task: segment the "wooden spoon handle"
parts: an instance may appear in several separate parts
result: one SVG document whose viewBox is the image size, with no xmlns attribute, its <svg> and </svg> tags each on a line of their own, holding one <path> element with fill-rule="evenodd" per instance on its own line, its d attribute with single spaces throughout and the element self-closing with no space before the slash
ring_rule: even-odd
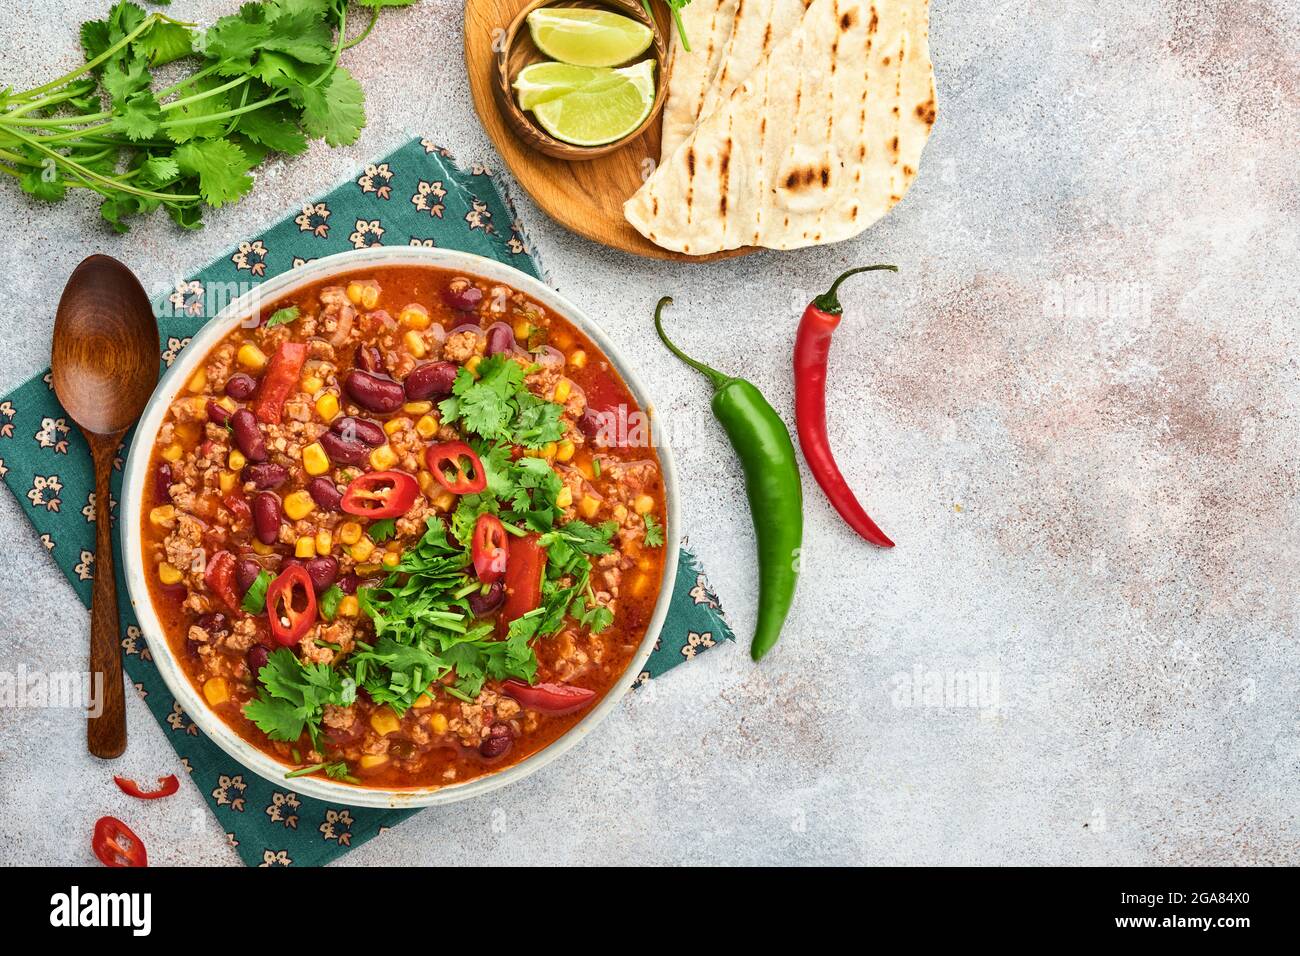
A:
<svg viewBox="0 0 1300 956">
<path fill-rule="evenodd" d="M 94 462 L 96 498 L 96 549 L 91 614 L 90 667 L 93 688 L 99 691 L 100 713 L 88 716 L 87 738 L 89 753 L 102 758 L 115 758 L 122 754 L 126 745 L 125 709 L 114 555 L 112 545 L 111 491 L 110 485 L 113 462 L 121 435 L 88 437 Z"/>
</svg>

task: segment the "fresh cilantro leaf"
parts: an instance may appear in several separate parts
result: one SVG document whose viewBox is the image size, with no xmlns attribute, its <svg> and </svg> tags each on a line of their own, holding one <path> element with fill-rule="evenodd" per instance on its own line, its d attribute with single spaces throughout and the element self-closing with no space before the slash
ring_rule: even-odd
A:
<svg viewBox="0 0 1300 956">
<path fill-rule="evenodd" d="M 156 98 L 150 92 L 142 91 L 131 95 L 113 120 L 113 128 L 125 134 L 129 139 L 136 141 L 152 137 L 159 129 L 163 114 Z"/>
<path fill-rule="evenodd" d="M 190 29 L 180 24 L 163 21 L 159 21 L 136 42 L 145 53 L 150 65 L 157 66 L 174 61 L 190 54 L 193 49 L 193 35 Z"/>
<path fill-rule="evenodd" d="M 396 533 L 395 519 L 387 518 L 374 521 L 366 528 L 366 533 L 374 543 L 381 544 L 392 538 Z"/>
<path fill-rule="evenodd" d="M 267 590 L 272 580 L 272 575 L 265 569 L 261 569 L 241 600 L 241 609 L 250 614 L 257 615 L 265 611 Z"/>
<path fill-rule="evenodd" d="M 272 150 L 290 155 L 300 154 L 307 149 L 307 140 L 297 125 L 295 115 L 282 103 L 277 103 L 238 116 L 238 132 Z"/>
<path fill-rule="evenodd" d="M 191 143 L 178 147 L 174 154 L 174 158 L 182 172 L 198 176 L 200 193 L 210 206 L 217 208 L 240 197 L 252 187 L 253 179 L 246 173 L 249 168 L 242 150 L 226 140 L 217 139 Z"/>
<path fill-rule="evenodd" d="M 366 122 L 363 106 L 364 94 L 359 84 L 344 67 L 336 67 L 328 80 L 316 86 L 309 86 L 302 89 L 303 125 L 307 133 L 314 138 L 323 138 L 329 146 L 348 145 L 355 142 Z"/>
<path fill-rule="evenodd" d="M 644 517 L 645 528 L 644 539 L 645 546 L 652 548 L 662 546 L 664 542 L 663 529 L 653 513 L 647 513 Z"/>
<path fill-rule="evenodd" d="M 139 180 L 152 186 L 164 185 L 176 179 L 180 174 L 179 167 L 175 161 L 169 157 L 163 156 L 154 156 L 146 159 L 140 166 Z"/>
<path fill-rule="evenodd" d="M 318 607 L 322 616 L 328 621 L 333 621 L 337 613 L 338 607 L 344 596 L 344 591 L 335 583 L 321 594 L 318 600 Z"/>
<path fill-rule="evenodd" d="M 297 319 L 299 315 L 299 310 L 297 306 L 290 306 L 276 311 L 268 318 L 265 324 L 265 328 L 271 328 L 279 325 L 291 323 Z"/>
<path fill-rule="evenodd" d="M 258 674 L 259 695 L 244 706 L 244 714 L 273 740 L 296 741 L 305 730 L 317 745 L 321 718 L 325 704 L 342 704 L 347 700 L 342 675 L 327 664 L 303 664 L 285 647 L 272 652 Z"/>
</svg>

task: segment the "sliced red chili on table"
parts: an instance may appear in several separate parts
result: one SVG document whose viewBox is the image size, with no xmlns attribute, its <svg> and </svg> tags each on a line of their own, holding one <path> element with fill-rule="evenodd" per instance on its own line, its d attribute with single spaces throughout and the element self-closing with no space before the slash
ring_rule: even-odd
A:
<svg viewBox="0 0 1300 956">
<path fill-rule="evenodd" d="M 283 342 L 272 358 L 260 384 L 252 409 L 257 420 L 269 424 L 280 424 L 284 401 L 297 389 L 301 372 L 307 356 L 308 345 L 301 342 Z"/>
<path fill-rule="evenodd" d="M 118 787 L 125 793 L 136 798 L 149 800 L 162 798 L 176 793 L 179 788 L 179 782 L 177 776 L 173 774 L 158 778 L 159 787 L 152 790 L 145 790 L 134 780 L 119 776 L 113 778 Z"/>
<path fill-rule="evenodd" d="M 532 686 L 514 679 L 503 682 L 502 692 L 526 708 L 545 714 L 560 715 L 571 713 L 587 705 L 597 696 L 594 690 L 561 683 L 544 683 Z"/>
<path fill-rule="evenodd" d="M 287 567 L 268 587 L 266 601 L 270 630 L 277 643 L 283 646 L 291 646 L 297 643 L 317 621 L 317 605 L 314 588 L 307 570 L 300 564 L 294 564 Z"/>
<path fill-rule="evenodd" d="M 341 508 L 345 513 L 376 519 L 400 517 L 409 510 L 419 492 L 418 484 L 415 478 L 405 472 L 395 471 L 381 471 L 362 474 L 348 485 L 340 503 Z"/>
<path fill-rule="evenodd" d="M 225 603 L 233 609 L 238 608 L 239 600 L 235 587 L 235 576 L 237 561 L 232 553 L 223 550 L 216 553 L 208 562 L 204 572 L 204 580 L 208 587 Z"/>
<path fill-rule="evenodd" d="M 479 457 L 469 445 L 463 442 L 447 442 L 429 446 L 426 452 L 426 463 L 429 470 L 443 487 L 456 495 L 479 493 L 486 488 L 487 479 Z"/>
<path fill-rule="evenodd" d="M 476 574 L 480 581 L 490 584 L 500 579 L 505 573 L 508 562 L 508 537 L 502 522 L 494 515 L 484 513 L 479 516 L 476 522 L 472 538 L 471 553 Z"/>
<path fill-rule="evenodd" d="M 92 849 L 96 856 L 106 867 L 147 867 L 147 854 L 144 844 L 132 830 L 119 820 L 110 816 L 105 816 L 96 821 L 92 843 Z"/>
<path fill-rule="evenodd" d="M 509 545 L 507 566 L 504 581 L 506 594 L 499 620 L 501 627 L 505 628 L 514 620 L 541 605 L 541 581 L 547 555 L 546 550 L 539 544 L 539 535 L 532 534 L 522 537 L 512 538 Z"/>
</svg>

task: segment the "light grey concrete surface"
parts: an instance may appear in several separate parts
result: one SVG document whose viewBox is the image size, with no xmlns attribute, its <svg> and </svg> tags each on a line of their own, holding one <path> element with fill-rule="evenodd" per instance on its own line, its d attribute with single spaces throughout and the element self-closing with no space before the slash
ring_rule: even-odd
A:
<svg viewBox="0 0 1300 956">
<path fill-rule="evenodd" d="M 1300 863 L 1300 663 L 1297 659 L 1297 238 L 1300 4 L 1264 0 L 1067 0 L 1025 3 L 934 0 L 931 33 L 940 115 L 913 190 L 888 218 L 854 242 L 699 266 L 635 259 L 570 236 L 517 195 L 555 285 L 598 319 L 631 355 L 671 420 L 685 486 L 684 524 L 741 636 L 754 622 L 755 564 L 740 474 L 721 434 L 701 413 L 709 394 L 655 342 L 649 314 L 660 293 L 677 296 L 671 322 L 685 348 L 754 380 L 788 418 L 791 412 L 790 349 L 801 302 L 849 264 L 896 261 L 901 275 L 853 280 L 830 371 L 831 428 L 843 471 L 900 547 L 884 554 L 854 539 L 808 478 L 805 574 L 785 638 L 761 667 L 750 663 L 744 643 L 712 651 L 632 697 L 583 746 L 521 784 L 483 800 L 425 812 L 346 857 L 345 864 L 480 863 Z M 463 161 L 500 165 L 476 121 L 465 84 L 458 3 L 431 0 L 384 16 L 372 39 L 345 57 L 365 86 L 370 123 L 359 144 L 265 167 L 250 198 L 211 217 L 202 234 L 179 234 L 161 217 L 115 238 L 78 201 L 39 209 L 0 182 L 2 391 L 45 367 L 54 301 L 74 264 L 94 250 L 125 258 L 150 286 L 186 273 L 414 132 L 441 140 Z M 110 788 L 110 771 L 146 778 L 183 769 L 141 702 L 129 699 L 129 753 L 110 768 L 85 755 L 83 719 L 72 711 L 0 711 L 0 862 L 86 863 L 92 820 L 128 810 L 158 863 L 236 863 L 218 826 L 188 784 L 163 813 L 141 814 Z M 0 667 L 77 668 L 85 656 L 87 618 L 7 494 L 0 494 Z M 0 13 L 0 84 L 33 85 L 76 63 L 76 23 L 105 10 L 108 0 L 20 1 Z M 981 694 L 942 706 L 912 688 L 970 672 Z M 178 0 L 171 13 L 202 22 L 234 8 L 234 0 Z"/>
</svg>

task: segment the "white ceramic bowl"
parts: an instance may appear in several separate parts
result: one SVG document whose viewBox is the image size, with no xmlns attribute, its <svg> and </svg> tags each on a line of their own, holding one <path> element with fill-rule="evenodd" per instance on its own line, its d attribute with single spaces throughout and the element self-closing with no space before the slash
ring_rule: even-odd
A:
<svg viewBox="0 0 1300 956">
<path fill-rule="evenodd" d="M 607 334 L 584 313 L 541 282 L 499 262 L 458 251 L 420 247 L 378 247 L 325 257 L 271 279 L 239 298 L 203 326 L 165 374 L 141 417 L 124 470 L 120 525 L 125 575 L 133 608 L 160 674 L 187 715 L 208 737 L 242 765 L 281 786 L 288 768 L 244 740 L 207 706 L 176 659 L 150 599 L 141 550 L 141 504 L 149 473 L 150 452 L 169 404 L 211 349 L 250 313 L 302 287 L 336 275 L 387 266 L 425 266 L 443 268 L 511 285 L 565 318 L 591 338 L 618 371 L 640 407 L 653 417 L 655 406 L 630 365 L 619 354 Z M 291 781 L 295 792 L 330 802 L 373 807 L 419 807 L 453 802 L 486 793 L 527 776 L 574 747 L 616 707 L 651 653 L 666 617 L 677 567 L 679 531 L 677 475 L 669 446 L 658 447 L 665 492 L 667 546 L 660 594 L 642 642 L 623 676 L 578 724 L 543 750 L 502 770 L 464 783 L 437 788 L 384 789 L 360 787 L 319 777 L 298 777 Z"/>
</svg>

